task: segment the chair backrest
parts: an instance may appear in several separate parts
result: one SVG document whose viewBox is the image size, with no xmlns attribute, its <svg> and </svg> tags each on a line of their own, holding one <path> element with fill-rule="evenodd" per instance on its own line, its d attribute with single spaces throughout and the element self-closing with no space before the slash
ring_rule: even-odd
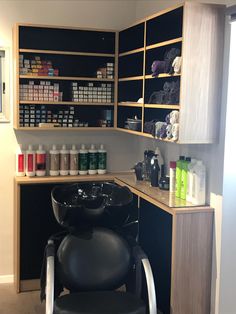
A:
<svg viewBox="0 0 236 314">
<path fill-rule="evenodd" d="M 61 283 L 68 289 L 72 291 L 108 290 L 117 288 L 123 284 L 131 266 L 131 257 L 129 245 L 127 243 L 123 238 L 111 230 L 102 228 L 95 228 L 88 231 L 68 235 L 64 238 L 59 247 L 57 252 L 58 262 L 57 268 Z"/>
</svg>

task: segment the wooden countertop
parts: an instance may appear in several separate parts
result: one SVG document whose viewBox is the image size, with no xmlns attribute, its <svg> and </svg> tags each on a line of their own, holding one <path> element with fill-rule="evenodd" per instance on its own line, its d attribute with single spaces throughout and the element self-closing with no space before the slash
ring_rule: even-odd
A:
<svg viewBox="0 0 236 314">
<path fill-rule="evenodd" d="M 143 181 L 137 181 L 134 174 L 124 174 L 120 175 L 116 175 L 114 181 L 120 185 L 129 187 L 132 192 L 138 196 L 155 205 L 162 209 L 171 214 L 181 213 L 204 212 L 212 212 L 213 208 L 206 206 L 196 206 L 191 203 L 186 201 L 179 198 L 176 198 L 174 193 L 169 193 L 169 191 L 162 190 L 156 187 L 151 187 L 149 182 Z"/>
<path fill-rule="evenodd" d="M 30 177 L 25 176 L 23 177 L 15 177 L 15 182 L 18 184 L 30 184 L 51 183 L 61 183 L 78 182 L 82 182 L 89 181 L 87 182 L 94 181 L 114 181 L 114 177 L 117 175 L 122 174 L 121 172 L 117 173 L 119 172 L 114 173 L 112 172 L 113 173 L 109 173 L 102 175 L 97 175 L 99 174 L 93 175 L 82 175 L 72 176 L 68 175 L 66 176 L 52 176 L 36 177 L 38 176 Z"/>
<path fill-rule="evenodd" d="M 118 184 L 122 186 L 126 186 L 136 195 L 157 206 L 172 215 L 178 213 L 206 212 L 212 212 L 213 208 L 206 206 L 196 206 L 191 203 L 176 197 L 173 193 L 169 193 L 169 191 L 161 190 L 155 187 L 151 187 L 149 182 L 143 181 L 137 181 L 134 174 L 129 171 L 125 172 L 113 172 L 102 175 L 93 175 L 63 176 L 27 177 L 15 177 L 15 182 L 17 185 L 34 184 L 66 183 L 74 182 L 78 182 L 105 181 L 114 181 Z"/>
</svg>

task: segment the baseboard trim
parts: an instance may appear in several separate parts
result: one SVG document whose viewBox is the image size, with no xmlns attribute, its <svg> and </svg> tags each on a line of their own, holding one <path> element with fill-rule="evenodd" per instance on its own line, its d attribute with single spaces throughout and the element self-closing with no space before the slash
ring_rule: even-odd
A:
<svg viewBox="0 0 236 314">
<path fill-rule="evenodd" d="M 12 275 L 0 275 L 0 284 L 9 283 L 13 283 L 14 281 L 14 276 Z"/>
</svg>

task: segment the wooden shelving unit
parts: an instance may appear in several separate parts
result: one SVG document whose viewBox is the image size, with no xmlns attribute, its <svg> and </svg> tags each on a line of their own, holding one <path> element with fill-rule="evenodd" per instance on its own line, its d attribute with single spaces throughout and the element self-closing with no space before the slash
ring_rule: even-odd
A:
<svg viewBox="0 0 236 314">
<path fill-rule="evenodd" d="M 117 90 L 115 67 L 117 57 L 116 53 L 117 47 L 116 32 L 112 31 L 72 28 L 65 28 L 41 25 L 17 24 L 14 30 L 15 62 L 15 70 L 16 74 L 15 81 L 15 104 L 14 127 L 18 130 L 51 130 L 47 128 L 39 128 L 39 123 L 58 123 L 62 126 L 54 130 L 99 130 L 106 131 L 114 128 L 116 120 Z M 48 97 L 43 95 L 47 92 L 40 84 L 49 86 L 57 85 L 57 89 L 48 91 Z M 89 127 L 76 127 L 80 121 L 89 125 Z M 26 87 L 31 84 L 36 85 L 28 91 Z M 107 127 L 100 127 L 102 121 L 107 123 Z M 48 75 L 40 72 L 47 72 L 49 68 L 52 73 Z M 52 75 L 55 68 L 58 74 Z M 101 73 L 98 78 L 96 71 Z"/>
<path fill-rule="evenodd" d="M 223 32 L 224 26 L 222 21 L 224 6 L 220 6 L 208 4 L 201 4 L 186 2 L 186 3 L 157 13 L 140 21 L 119 33 L 120 42 L 119 47 L 119 63 L 118 80 L 119 84 L 118 95 L 118 106 L 117 125 L 119 130 L 123 130 L 127 118 L 137 117 L 142 120 L 142 129 L 140 133 L 125 129 L 124 132 L 154 138 L 145 132 L 145 123 L 152 121 L 165 121 L 165 117 L 173 110 L 179 110 L 179 136 L 178 143 L 213 143 L 217 137 L 218 112 L 220 104 L 220 90 L 223 49 Z M 160 73 L 157 78 L 151 76 L 151 66 L 154 60 L 163 60 L 166 52 L 172 48 L 179 48 L 182 59 L 182 69 L 180 74 Z M 165 82 L 179 82 L 180 87 L 179 96 L 179 103 L 153 103 L 150 97 L 153 92 L 158 92 L 162 90 Z M 139 98 L 143 98 L 143 105 L 135 105 Z M 204 58 L 204 65 L 199 64 L 199 58 Z M 213 46 L 215 53 L 211 54 Z M 212 68 L 212 64 L 219 65 Z M 195 16 L 201 16 L 200 20 Z M 169 142 L 172 140 L 160 140 Z"/>
</svg>

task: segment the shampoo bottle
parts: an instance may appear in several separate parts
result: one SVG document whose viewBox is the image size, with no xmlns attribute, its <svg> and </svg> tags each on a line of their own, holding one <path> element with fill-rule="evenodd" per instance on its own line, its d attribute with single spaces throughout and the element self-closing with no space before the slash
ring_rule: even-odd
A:
<svg viewBox="0 0 236 314">
<path fill-rule="evenodd" d="M 60 151 L 60 175 L 65 176 L 69 174 L 69 152 L 66 147 L 66 145 L 62 145 L 62 149 Z"/>
<path fill-rule="evenodd" d="M 176 163 L 175 161 L 171 161 L 170 164 L 169 174 L 170 180 L 170 184 L 169 189 L 170 193 L 171 193 L 175 192 L 176 184 Z"/>
<path fill-rule="evenodd" d="M 160 170 L 158 175 L 158 179 L 159 181 L 161 177 L 164 177 L 164 160 L 161 153 L 159 148 L 157 146 L 155 150 L 155 155 L 157 155 L 158 162 Z"/>
<path fill-rule="evenodd" d="M 59 172 L 60 166 L 60 160 L 59 151 L 57 149 L 56 145 L 53 145 L 51 150 L 50 151 L 50 167 L 49 172 L 50 176 L 57 176 L 61 173 Z"/>
<path fill-rule="evenodd" d="M 36 152 L 36 176 L 45 176 L 46 174 L 46 153 L 44 149 L 43 151 L 43 145 L 40 144 L 37 151 Z"/>
<path fill-rule="evenodd" d="M 193 204 L 196 205 L 205 205 L 205 198 L 206 178 L 206 170 L 205 166 L 201 160 L 198 160 L 193 168 L 194 175 L 193 194 Z"/>
<path fill-rule="evenodd" d="M 26 152 L 26 175 L 30 177 L 35 176 L 35 151 L 33 151 L 33 148 L 31 144 L 30 146 L 29 144 L 28 149 Z"/>
<path fill-rule="evenodd" d="M 25 153 L 22 149 L 22 145 L 20 144 L 17 149 L 16 156 L 16 176 L 25 176 Z"/>
<path fill-rule="evenodd" d="M 97 174 L 97 151 L 94 144 L 91 144 L 91 146 L 89 150 L 89 168 L 88 173 L 91 175 Z"/>
<path fill-rule="evenodd" d="M 181 189 L 181 178 L 183 163 L 185 159 L 185 157 L 184 156 L 180 156 L 178 161 L 176 163 L 176 188 L 175 193 L 176 197 L 180 197 Z"/>
<path fill-rule="evenodd" d="M 187 201 L 192 203 L 193 201 L 193 196 L 194 180 L 194 173 L 193 169 L 197 161 L 197 160 L 192 158 L 190 164 L 189 162 L 188 167 L 187 184 L 187 188 L 186 199 Z"/>
<path fill-rule="evenodd" d="M 101 144 L 99 149 L 98 152 L 98 174 L 105 174 L 107 170 L 106 171 L 107 161 L 107 153 L 105 149 L 104 150 L 104 146 L 105 145 Z"/>
<path fill-rule="evenodd" d="M 159 183 L 158 185 L 159 180 L 158 177 L 159 179 L 160 166 L 159 168 L 158 158 L 156 154 L 152 157 L 151 162 L 151 174 L 150 179 L 152 188 L 153 187 L 158 187 Z"/>
<path fill-rule="evenodd" d="M 88 153 L 87 148 L 86 150 L 84 143 L 83 145 L 82 143 L 81 148 L 79 151 L 79 174 L 82 175 L 86 175 L 88 172 Z"/>
<path fill-rule="evenodd" d="M 76 145 L 72 145 L 72 147 L 70 151 L 70 167 L 69 174 L 72 175 L 78 175 L 79 170 L 78 167 L 78 156 L 79 152 L 76 148 Z"/>
<path fill-rule="evenodd" d="M 187 188 L 187 184 L 188 170 L 188 166 L 191 161 L 191 159 L 190 157 L 186 157 L 182 164 L 181 179 L 181 183 L 180 198 L 184 200 L 186 200 Z"/>
</svg>

